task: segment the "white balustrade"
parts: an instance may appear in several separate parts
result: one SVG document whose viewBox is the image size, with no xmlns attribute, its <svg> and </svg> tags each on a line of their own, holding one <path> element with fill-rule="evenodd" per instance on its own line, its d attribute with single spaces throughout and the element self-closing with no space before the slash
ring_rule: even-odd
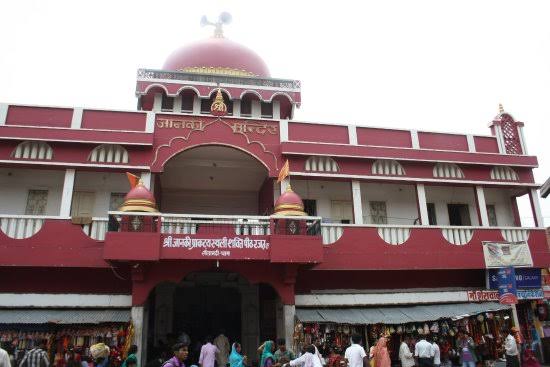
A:
<svg viewBox="0 0 550 367">
<path fill-rule="evenodd" d="M 441 228 L 442 232 L 444 238 L 450 243 L 457 245 L 464 245 L 471 241 L 473 234 L 474 230 L 472 228 L 454 227 L 449 227 L 445 228 Z"/>
<path fill-rule="evenodd" d="M 176 214 L 162 214 L 162 219 L 161 233 L 172 234 L 196 234 L 200 226 L 213 228 L 217 227 L 221 228 L 226 227 L 233 227 L 233 232 L 237 235 L 270 235 L 270 217 L 264 216 L 234 216 L 212 215 Z"/>
<path fill-rule="evenodd" d="M 83 225 L 82 229 L 84 233 L 93 239 L 100 241 L 105 241 L 105 235 L 107 231 L 108 227 L 108 218 L 104 217 L 99 218 L 93 217 L 91 223 Z"/>
<path fill-rule="evenodd" d="M 393 245 L 400 245 L 404 243 L 409 239 L 411 231 L 411 227 L 378 227 L 378 235 L 387 243 Z"/>
<path fill-rule="evenodd" d="M 6 215 L 0 214 L 0 228 L 5 235 L 14 239 L 23 239 L 31 237 L 37 233 L 43 226 L 45 219 L 56 218 L 56 217 L 39 216 L 21 215 Z"/>
<path fill-rule="evenodd" d="M 334 243 L 340 239 L 343 234 L 344 228 L 343 226 L 331 224 L 321 223 L 321 230 L 322 242 L 326 245 Z"/>
<path fill-rule="evenodd" d="M 514 242 L 527 241 L 529 237 L 529 230 L 525 229 L 501 229 L 501 233 L 504 239 L 509 242 Z"/>
</svg>

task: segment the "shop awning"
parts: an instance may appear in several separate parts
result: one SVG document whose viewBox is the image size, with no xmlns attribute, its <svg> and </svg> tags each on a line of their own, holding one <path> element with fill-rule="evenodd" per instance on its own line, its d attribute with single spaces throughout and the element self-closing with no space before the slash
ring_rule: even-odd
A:
<svg viewBox="0 0 550 367">
<path fill-rule="evenodd" d="M 47 323 L 68 324 L 94 324 L 114 322 L 129 322 L 130 318 L 130 309 L 0 309 L 0 324 L 43 324 Z"/>
<path fill-rule="evenodd" d="M 296 308 L 296 317 L 303 322 L 333 323 L 352 324 L 362 324 L 364 325 L 381 323 L 388 324 L 402 324 L 414 322 L 434 321 L 441 319 L 455 319 L 479 314 L 485 312 L 497 311 L 510 309 L 510 306 L 493 302 L 485 303 L 471 303 L 441 304 L 369 308 Z"/>
</svg>

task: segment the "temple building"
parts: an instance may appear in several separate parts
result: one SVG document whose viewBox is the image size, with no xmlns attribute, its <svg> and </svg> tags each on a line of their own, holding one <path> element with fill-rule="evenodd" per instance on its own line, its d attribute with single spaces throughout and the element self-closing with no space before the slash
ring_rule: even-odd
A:
<svg viewBox="0 0 550 367">
<path fill-rule="evenodd" d="M 138 69 L 136 83 L 137 111 L 0 104 L 0 335 L 16 332 L 55 337 L 64 332 L 74 336 L 74 343 L 85 351 L 90 342 L 77 338 L 96 326 L 115 349 L 125 336 L 137 343 L 142 364 L 173 337 L 185 332 L 194 344 L 223 329 L 231 341 L 240 340 L 246 355 L 252 356 L 264 339 L 284 338 L 291 349 L 317 339 L 321 344 L 344 348 L 351 332 L 361 332 L 367 345 L 380 335 L 389 335 L 398 346 L 400 331 L 449 333 L 462 327 L 476 330 L 476 321 L 495 327 L 511 321 L 520 326 L 526 340 L 544 339 L 541 325 L 532 325 L 538 307 L 547 307 L 543 287 L 545 270 L 550 264 L 550 254 L 539 204 L 538 186 L 532 174 L 538 159 L 529 154 L 522 131 L 525 126 L 502 108 L 495 117 L 487 116 L 487 135 L 410 130 L 339 123 L 329 124 L 293 120 L 295 109 L 301 107 L 301 81 L 272 77 L 266 62 L 256 52 L 224 36 L 220 19 L 213 37 L 174 50 L 160 69 Z M 530 284 L 517 280 L 518 305 L 499 304 L 495 271 L 510 264 Z M 530 199 L 534 226 L 523 224 L 516 203 L 521 196 Z"/>
</svg>

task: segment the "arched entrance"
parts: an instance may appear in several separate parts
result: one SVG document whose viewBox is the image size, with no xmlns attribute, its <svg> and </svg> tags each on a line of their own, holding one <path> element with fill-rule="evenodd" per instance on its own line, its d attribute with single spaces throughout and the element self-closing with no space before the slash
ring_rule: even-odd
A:
<svg viewBox="0 0 550 367">
<path fill-rule="evenodd" d="M 262 340 L 275 338 L 283 332 L 277 328 L 281 321 L 282 304 L 274 289 L 265 283 L 251 284 L 237 273 L 220 271 L 192 272 L 179 283 L 164 282 L 158 285 L 149 296 L 149 313 L 148 317 L 150 334 L 148 360 L 163 349 L 167 349 L 185 332 L 191 339 L 188 365 L 197 364 L 201 346 L 207 336 L 218 336 L 222 330 L 232 343 L 236 341 L 241 343 L 245 354 L 254 361 L 257 348 Z"/>
<path fill-rule="evenodd" d="M 268 176 L 268 170 L 261 162 L 251 155 L 235 148 L 221 145 L 205 145 L 188 149 L 172 157 L 164 167 L 164 172 L 159 175 L 156 184 L 157 199 L 161 211 L 167 213 L 211 214 L 226 215 L 264 215 L 271 214 L 273 202 L 273 182 Z"/>
</svg>

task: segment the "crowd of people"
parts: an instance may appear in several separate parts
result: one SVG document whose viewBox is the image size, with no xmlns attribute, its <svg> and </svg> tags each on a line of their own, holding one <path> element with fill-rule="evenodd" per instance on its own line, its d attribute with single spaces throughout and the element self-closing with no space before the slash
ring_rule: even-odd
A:
<svg viewBox="0 0 550 367">
<path fill-rule="evenodd" d="M 258 349 L 259 364 L 255 364 L 248 356 L 244 355 L 239 341 L 231 344 L 223 332 L 215 338 L 208 337 L 200 347 L 197 361 L 198 367 L 355 367 L 391 367 L 392 361 L 387 345 L 388 339 L 384 336 L 380 337 L 367 353 L 362 345 L 362 337 L 356 333 L 350 337 L 351 342 L 343 356 L 332 350 L 324 359 L 315 344 L 305 345 L 297 356 L 286 347 L 286 341 L 282 339 L 265 341 Z M 422 335 L 415 341 L 408 335 L 404 335 L 400 346 L 398 359 L 402 367 L 452 367 L 452 354 L 457 352 L 462 367 L 476 367 L 479 359 L 475 352 L 475 342 L 466 331 L 460 331 L 457 338 L 455 348 Z M 506 357 L 506 367 L 541 367 L 532 351 L 518 342 L 518 330 L 513 328 L 504 330 L 505 337 L 501 352 Z M 189 338 L 184 332 L 172 346 L 170 356 L 162 355 L 149 362 L 146 367 L 177 367 L 196 366 L 188 362 L 190 343 Z M 45 351 L 45 344 L 41 343 L 27 352 L 17 366 L 13 357 L 4 349 L 0 348 L 0 367 L 50 367 L 50 362 Z M 90 347 L 91 358 L 84 360 L 76 356 L 70 356 L 66 367 L 109 367 L 109 347 L 101 342 Z M 121 367 L 139 367 L 137 355 L 137 346 L 131 345 Z"/>
</svg>

